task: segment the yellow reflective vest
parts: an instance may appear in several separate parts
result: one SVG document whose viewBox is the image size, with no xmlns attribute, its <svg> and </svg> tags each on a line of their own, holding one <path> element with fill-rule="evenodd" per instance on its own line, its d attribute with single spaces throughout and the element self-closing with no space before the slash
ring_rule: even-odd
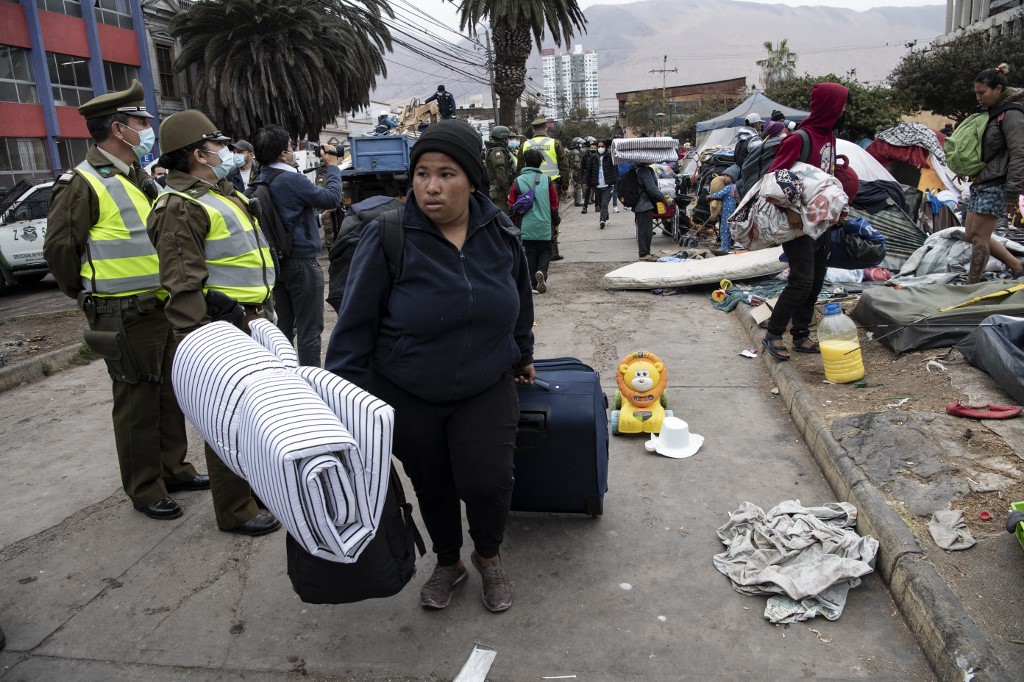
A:
<svg viewBox="0 0 1024 682">
<path fill-rule="evenodd" d="M 270 295 L 275 282 L 275 273 L 269 245 L 256 220 L 231 201 L 214 190 L 209 190 L 198 196 L 194 196 L 173 190 L 168 191 L 200 205 L 208 215 L 210 228 L 205 239 L 205 264 L 209 275 L 203 289 L 204 293 L 212 289 L 219 291 L 243 304 L 256 305 L 264 303 Z M 236 193 L 236 197 L 248 204 L 248 199 L 243 195 Z"/>
<path fill-rule="evenodd" d="M 82 256 L 80 274 L 83 289 L 95 295 L 113 297 L 127 297 L 150 291 L 163 299 L 168 295 L 160 286 L 158 255 L 147 234 L 146 223 L 151 207 L 148 197 L 126 177 L 118 173 L 107 175 L 99 173 L 90 163 L 82 162 L 75 169 L 90 185 L 98 199 L 99 219 L 90 229 Z"/>
<path fill-rule="evenodd" d="M 523 146 L 524 152 L 532 148 L 536 148 L 542 153 L 543 159 L 540 169 L 550 180 L 554 181 L 560 177 L 556 148 L 556 141 L 552 138 L 546 137 L 536 137 L 526 141 Z"/>
</svg>

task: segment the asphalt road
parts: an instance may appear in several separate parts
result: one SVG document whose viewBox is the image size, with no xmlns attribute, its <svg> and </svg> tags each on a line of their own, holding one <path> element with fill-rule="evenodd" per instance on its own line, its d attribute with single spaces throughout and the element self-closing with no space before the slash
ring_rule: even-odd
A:
<svg viewBox="0 0 1024 682">
<path fill-rule="evenodd" d="M 742 596 L 712 566 L 712 556 L 724 549 L 714 532 L 744 500 L 766 509 L 790 498 L 812 506 L 835 500 L 758 362 L 737 355 L 747 342 L 732 317 L 715 311 L 701 295 L 658 297 L 646 292 L 609 292 L 601 287 L 602 274 L 637 256 L 630 214 L 614 214 L 609 228 L 599 231 L 595 214 L 563 209 L 562 262 L 552 265 L 548 294 L 537 297 L 537 357 L 576 356 L 600 370 L 607 393 L 614 389 L 614 369 L 625 355 L 640 348 L 656 352 L 668 366 L 670 407 L 707 441 L 691 459 L 675 460 L 645 453 L 642 438 L 612 438 L 609 489 L 603 517 L 514 513 L 509 522 L 502 554 L 516 585 L 515 604 L 505 614 L 490 614 L 479 604 L 479 578 L 473 574 L 447 610 L 427 613 L 418 606 L 418 588 L 435 563 L 428 554 L 411 584 L 394 598 L 344 606 L 310 606 L 297 601 L 286 578 L 283 532 L 252 540 L 216 531 L 209 493 L 181 493 L 185 516 L 170 522 L 152 521 L 133 511 L 120 488 L 109 423 L 109 384 L 102 366 L 94 362 L 0 395 L 0 470 L 0 621 L 9 642 L 0 656 L 0 679 L 7 680 L 64 679 L 239 679 L 452 680 L 477 642 L 497 650 L 489 681 L 565 678 L 581 680 L 788 679 L 801 678 L 930 680 L 932 672 L 879 577 L 870 575 L 852 592 L 842 617 L 777 628 L 763 620 L 764 598 Z M 193 435 L 190 459 L 202 468 L 201 442 Z M 672 247 L 666 238 L 655 237 L 654 250 Z"/>
<path fill-rule="evenodd" d="M 35 313 L 45 313 L 76 309 L 76 303 L 62 292 L 51 275 L 47 275 L 41 282 L 30 284 L 21 284 L 0 290 L 0 319 Z"/>
</svg>

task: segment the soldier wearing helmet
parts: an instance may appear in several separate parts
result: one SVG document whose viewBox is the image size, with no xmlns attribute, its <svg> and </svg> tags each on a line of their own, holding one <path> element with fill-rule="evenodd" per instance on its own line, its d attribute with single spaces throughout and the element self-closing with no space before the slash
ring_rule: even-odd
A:
<svg viewBox="0 0 1024 682">
<path fill-rule="evenodd" d="M 516 162 L 507 144 L 511 134 L 509 127 L 499 125 L 492 128 L 490 132 L 490 139 L 486 141 L 485 164 L 486 171 L 489 182 L 489 195 L 491 199 L 498 207 L 506 207 L 509 190 L 516 177 Z"/>
<path fill-rule="evenodd" d="M 583 139 L 579 137 L 574 137 L 571 142 L 569 150 L 566 153 L 571 171 L 572 189 L 571 191 L 574 199 L 574 205 L 578 206 L 582 204 L 583 191 L 581 181 L 581 172 L 582 168 L 581 163 L 582 158 L 580 148 L 583 143 Z"/>
</svg>

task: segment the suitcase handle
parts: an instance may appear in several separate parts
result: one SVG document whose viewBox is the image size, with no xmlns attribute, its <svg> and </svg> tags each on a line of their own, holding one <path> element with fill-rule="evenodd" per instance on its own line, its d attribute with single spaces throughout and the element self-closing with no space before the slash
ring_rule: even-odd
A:
<svg viewBox="0 0 1024 682">
<path fill-rule="evenodd" d="M 545 390 L 550 392 L 551 388 L 550 383 L 546 381 L 539 378 L 534 378 L 534 385 L 539 386 Z"/>
</svg>

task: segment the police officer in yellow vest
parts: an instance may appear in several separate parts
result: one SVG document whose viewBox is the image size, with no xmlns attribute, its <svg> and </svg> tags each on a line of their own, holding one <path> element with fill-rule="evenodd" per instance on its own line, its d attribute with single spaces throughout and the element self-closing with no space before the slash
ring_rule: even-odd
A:
<svg viewBox="0 0 1024 682">
<path fill-rule="evenodd" d="M 136 80 L 128 90 L 105 94 L 79 106 L 94 142 L 82 163 L 59 178 L 52 191 L 43 252 L 50 270 L 65 294 L 78 300 L 90 327 L 85 339 L 91 348 L 105 359 L 113 384 L 113 426 L 123 488 L 137 509 L 155 520 L 181 517 L 182 509 L 169 493 L 181 490 L 208 490 L 210 481 L 186 461 L 187 439 L 184 418 L 173 393 L 170 376 L 175 339 L 163 310 L 168 294 L 160 285 L 157 254 L 147 235 L 145 222 L 159 188 L 140 166 L 139 159 L 150 152 L 155 136 L 146 110 L 142 85 Z"/>
<path fill-rule="evenodd" d="M 268 243 L 251 212 L 247 200 L 227 178 L 236 165 L 228 141 L 203 113 L 189 109 L 166 118 L 159 127 L 160 165 L 168 169 L 166 192 L 157 199 L 146 225 L 159 257 L 161 285 L 170 293 L 165 312 L 176 335 L 183 336 L 202 325 L 220 319 L 230 319 L 246 328 L 242 320 L 262 316 L 275 282 L 275 272 Z M 228 469 L 207 444 L 206 457 L 219 529 L 247 535 L 262 535 L 277 530 L 281 523 L 269 512 L 260 512 L 248 483 Z"/>
<path fill-rule="evenodd" d="M 547 135 L 548 119 L 540 116 L 532 122 L 532 129 L 533 137 L 520 146 L 517 163 L 517 168 L 524 168 L 524 153 L 531 148 L 537 148 L 542 154 L 543 162 L 539 170 L 555 184 L 560 199 L 564 197 L 563 176 L 568 182 L 570 169 L 567 155 L 560 141 Z M 565 258 L 559 254 L 557 238 L 558 233 L 556 227 L 552 232 L 552 256 L 551 260 L 556 261 Z"/>
</svg>

